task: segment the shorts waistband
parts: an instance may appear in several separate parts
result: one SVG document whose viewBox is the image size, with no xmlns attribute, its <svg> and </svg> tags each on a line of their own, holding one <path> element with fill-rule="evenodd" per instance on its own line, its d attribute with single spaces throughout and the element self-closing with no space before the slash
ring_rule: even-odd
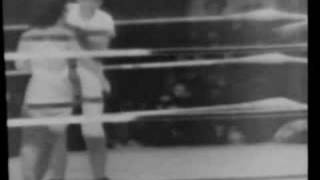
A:
<svg viewBox="0 0 320 180">
<path fill-rule="evenodd" d="M 28 109 L 35 109 L 50 108 L 69 108 L 73 106 L 73 103 L 69 102 L 67 103 L 29 103 L 25 105 Z"/>
<path fill-rule="evenodd" d="M 50 103 L 27 103 L 25 106 L 28 108 L 36 109 L 45 108 L 66 108 L 71 107 L 78 103 L 103 103 L 103 98 L 98 97 L 94 98 L 90 97 L 88 98 L 82 98 L 78 100 L 80 101 L 74 102 L 64 102 L 58 103 L 60 102 Z"/>
</svg>

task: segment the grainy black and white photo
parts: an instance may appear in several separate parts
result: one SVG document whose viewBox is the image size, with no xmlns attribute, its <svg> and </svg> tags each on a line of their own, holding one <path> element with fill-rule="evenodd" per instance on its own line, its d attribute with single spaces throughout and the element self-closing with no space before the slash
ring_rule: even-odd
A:
<svg viewBox="0 0 320 180">
<path fill-rule="evenodd" d="M 5 76 L 8 141 L 8 158 L 9 180 L 308 180 L 308 0 L 3 0 L 3 17 Z"/>
</svg>

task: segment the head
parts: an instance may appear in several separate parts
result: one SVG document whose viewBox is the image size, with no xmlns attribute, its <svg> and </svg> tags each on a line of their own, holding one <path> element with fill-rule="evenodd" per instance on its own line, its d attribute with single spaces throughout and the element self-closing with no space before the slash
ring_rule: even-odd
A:
<svg viewBox="0 0 320 180">
<path fill-rule="evenodd" d="M 77 1 L 82 9 L 87 9 L 92 11 L 96 10 L 102 6 L 103 1 L 101 0 L 77 0 Z"/>
<path fill-rule="evenodd" d="M 54 25 L 60 20 L 61 20 L 64 15 L 65 11 L 65 7 L 67 2 L 67 0 L 34 0 L 30 1 L 31 5 L 30 22 L 31 26 L 40 28 L 44 28 L 49 27 Z"/>
<path fill-rule="evenodd" d="M 179 98 L 186 98 L 190 96 L 190 93 L 187 88 L 183 83 L 177 83 L 173 88 L 173 92 L 174 96 L 178 97 Z"/>
</svg>

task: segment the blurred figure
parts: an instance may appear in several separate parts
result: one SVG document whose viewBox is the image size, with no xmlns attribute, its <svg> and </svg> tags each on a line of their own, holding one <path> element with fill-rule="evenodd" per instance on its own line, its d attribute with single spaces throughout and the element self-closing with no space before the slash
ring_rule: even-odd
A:
<svg viewBox="0 0 320 180">
<path fill-rule="evenodd" d="M 176 82 L 169 88 L 169 92 L 166 93 L 160 97 L 159 101 L 160 101 L 157 108 L 160 109 L 175 109 L 180 108 L 191 107 L 192 105 L 192 95 L 186 84 L 187 83 L 180 82 Z M 190 123 L 184 122 L 166 122 L 166 128 L 170 133 L 173 140 L 174 141 L 179 141 L 183 140 L 186 136 L 186 131 L 189 127 L 190 130 Z"/>
<path fill-rule="evenodd" d="M 57 117 L 62 117 L 71 115 L 71 106 L 73 99 L 72 84 L 69 78 L 69 74 L 75 61 L 61 58 L 47 59 L 45 60 L 37 58 L 16 62 L 17 70 L 29 72 L 33 75 L 28 83 L 24 103 L 24 111 L 30 118 Z M 30 3 L 32 8 L 30 19 L 31 28 L 22 34 L 18 46 L 18 52 L 24 52 L 54 54 L 71 50 L 79 50 L 80 48 L 76 38 L 74 34 L 63 26 L 62 20 L 64 15 L 66 0 L 35 0 Z M 21 157 L 22 171 L 24 180 L 41 180 L 52 162 L 52 180 L 60 180 L 64 179 L 66 167 L 66 125 L 47 126 L 37 127 L 23 128 L 22 133 L 22 140 Z"/>
<path fill-rule="evenodd" d="M 192 95 L 190 91 L 187 87 L 185 83 L 179 82 L 178 82 L 173 85 L 171 90 L 166 94 L 165 94 L 160 97 L 160 102 L 158 108 L 163 109 L 171 108 L 188 107 L 192 106 Z"/>
<path fill-rule="evenodd" d="M 101 10 L 100 8 L 103 2 L 102 0 L 78 0 L 77 3 L 68 4 L 68 9 L 65 21 L 67 25 L 77 34 L 83 48 L 87 50 L 104 50 L 108 49 L 111 41 L 116 35 L 114 22 L 112 16 L 106 12 Z M 79 63 L 77 68 L 81 85 L 81 90 L 82 108 L 83 114 L 88 116 L 87 121 L 91 120 L 90 116 L 93 115 L 103 114 L 103 92 L 109 96 L 111 93 L 111 87 L 110 83 L 105 77 L 102 64 L 96 59 L 89 59 L 83 63 Z M 90 155 L 90 162 L 94 178 L 97 180 L 103 180 L 107 179 L 105 174 L 106 158 L 106 153 L 107 149 L 105 147 L 106 137 L 101 123 L 93 123 L 81 126 L 82 130 Z"/>
</svg>

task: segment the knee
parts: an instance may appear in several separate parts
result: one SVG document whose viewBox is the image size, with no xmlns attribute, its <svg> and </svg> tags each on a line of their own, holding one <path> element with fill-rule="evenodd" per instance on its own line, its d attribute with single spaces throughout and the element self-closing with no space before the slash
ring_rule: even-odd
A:
<svg viewBox="0 0 320 180">
<path fill-rule="evenodd" d="M 86 125 L 82 125 L 81 127 L 83 136 L 87 137 L 91 138 L 89 137 L 96 138 L 105 138 L 105 135 L 104 130 L 101 124 L 90 124 Z"/>
<path fill-rule="evenodd" d="M 39 156 L 39 152 L 36 147 L 33 147 L 29 145 L 24 145 L 21 149 L 21 156 L 22 170 L 23 176 L 25 180 L 34 180 L 35 178 L 35 169 L 38 167 L 36 167 Z"/>
<path fill-rule="evenodd" d="M 20 152 L 22 157 L 22 159 L 27 159 L 25 158 L 31 159 L 35 159 L 39 152 L 39 150 L 36 146 L 29 144 L 24 144 L 21 148 Z"/>
</svg>

